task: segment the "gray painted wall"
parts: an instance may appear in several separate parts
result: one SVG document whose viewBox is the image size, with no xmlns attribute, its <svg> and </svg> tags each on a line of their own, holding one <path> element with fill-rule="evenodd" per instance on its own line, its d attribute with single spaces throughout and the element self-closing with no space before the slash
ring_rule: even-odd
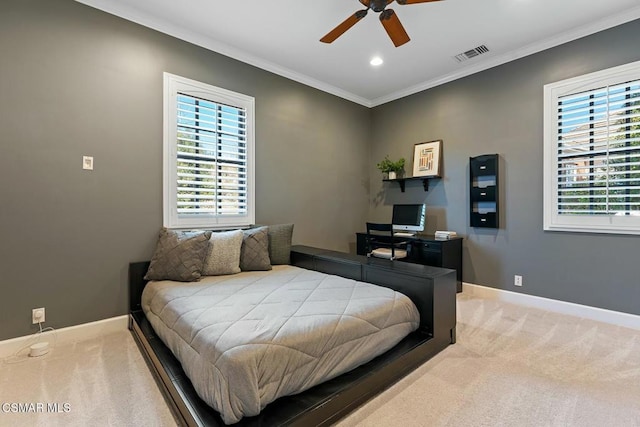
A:
<svg viewBox="0 0 640 427">
<path fill-rule="evenodd" d="M 365 219 L 388 219 L 393 202 L 424 202 L 428 204 L 428 231 L 451 228 L 465 235 L 464 281 L 513 290 L 513 273 L 525 276 L 521 292 L 638 314 L 640 287 L 633 270 L 638 237 L 542 232 L 542 87 L 545 83 L 640 59 L 633 43 L 640 29 L 637 21 L 371 110 L 68 0 L 4 0 L 0 5 L 0 210 L 0 340 L 32 333 L 31 308 L 47 307 L 47 325 L 58 328 L 125 314 L 127 310 L 127 263 L 150 258 L 162 220 L 162 71 L 167 71 L 256 97 L 257 121 L 257 223 L 295 222 L 294 242 L 353 251 L 354 231 L 362 229 Z M 468 228 L 468 156 L 495 152 L 502 156 L 504 215 L 499 232 Z M 381 183 L 375 164 L 386 154 L 411 160 L 413 143 L 444 139 L 444 179 L 432 181 L 426 194 L 419 183 L 409 184 L 406 194 Z M 95 156 L 95 171 L 87 172 L 81 169 L 82 155 Z"/>
<path fill-rule="evenodd" d="M 640 315 L 640 282 L 637 265 L 640 237 L 556 232 L 544 232 L 542 228 L 543 87 L 547 83 L 638 60 L 640 55 L 636 42 L 640 33 L 640 20 L 630 23 L 375 108 L 372 114 L 372 160 L 369 166 L 372 196 L 369 218 L 379 220 L 390 219 L 391 205 L 400 202 L 427 203 L 427 230 L 452 229 L 465 236 L 463 261 L 464 281 L 483 285 Z M 500 230 L 469 228 L 468 173 L 469 157 L 496 152 L 501 156 L 502 216 Z M 388 154 L 394 159 L 405 156 L 410 169 L 414 143 L 443 139 L 444 163 L 444 178 L 431 181 L 431 189 L 425 194 L 420 183 L 409 184 L 406 193 L 382 182 L 374 164 Z M 513 287 L 513 274 L 523 275 L 523 288 Z"/>
<path fill-rule="evenodd" d="M 0 214 L 0 340 L 32 333 L 31 308 L 46 307 L 47 325 L 58 328 L 126 314 L 128 301 L 126 277 L 128 262 L 150 259 L 162 221 L 162 76 L 163 70 L 256 97 L 257 217 L 259 223 L 295 222 L 294 241 L 346 251 L 355 239 L 352 233 L 362 225 L 368 209 L 368 150 L 371 112 L 366 108 L 68 0 L 3 0 L 0 4 Z M 95 156 L 95 170 L 89 173 L 81 168 L 83 154 Z"/>
</svg>

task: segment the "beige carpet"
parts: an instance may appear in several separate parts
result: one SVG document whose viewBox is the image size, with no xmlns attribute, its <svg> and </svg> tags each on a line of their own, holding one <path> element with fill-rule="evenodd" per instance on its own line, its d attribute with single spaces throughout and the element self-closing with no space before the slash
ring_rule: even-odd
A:
<svg viewBox="0 0 640 427">
<path fill-rule="evenodd" d="M 458 295 L 458 341 L 414 372 L 340 422 L 341 426 L 640 426 L 640 332 L 591 321 L 463 295 Z M 68 413 L 5 413 L 0 406 L 0 426 L 134 426 L 175 426 L 175 422 L 130 334 L 124 331 L 97 339 L 58 347 L 49 355 L 15 364 L 0 364 L 0 403 L 49 403 L 70 404 Z"/>
<path fill-rule="evenodd" d="M 77 343 L 57 346 L 50 354 L 36 358 L 22 357 L 20 363 L 0 364 L 0 406 L 0 426 L 176 426 L 175 420 L 129 331 L 123 331 L 98 338 Z M 6 412 L 7 403 L 43 404 L 43 412 Z M 48 412 L 48 404 L 57 404 L 59 412 Z"/>
<path fill-rule="evenodd" d="M 458 341 L 340 423 L 340 427 L 355 426 L 596 426 L 640 426 L 640 332 L 597 322 L 503 303 L 458 295 Z"/>
</svg>

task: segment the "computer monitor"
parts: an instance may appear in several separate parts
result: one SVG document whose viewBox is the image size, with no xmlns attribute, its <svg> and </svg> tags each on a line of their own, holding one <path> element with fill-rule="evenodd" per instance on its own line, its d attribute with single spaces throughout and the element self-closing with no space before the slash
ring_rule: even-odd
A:
<svg viewBox="0 0 640 427">
<path fill-rule="evenodd" d="M 420 232 L 424 231 L 425 219 L 425 204 L 394 204 L 393 207 L 392 220 L 393 230 L 397 231 Z"/>
</svg>

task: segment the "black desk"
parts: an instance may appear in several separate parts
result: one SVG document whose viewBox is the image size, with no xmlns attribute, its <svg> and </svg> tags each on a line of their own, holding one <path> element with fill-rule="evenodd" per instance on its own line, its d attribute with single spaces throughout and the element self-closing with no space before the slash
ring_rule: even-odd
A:
<svg viewBox="0 0 640 427">
<path fill-rule="evenodd" d="M 456 237 L 449 240 L 443 240 L 435 239 L 435 235 L 418 234 L 413 237 L 402 237 L 401 239 L 408 242 L 408 257 L 397 261 L 407 262 L 432 266 L 452 269 L 456 270 L 457 288 L 457 292 L 462 292 L 462 237 Z M 357 232 L 357 255 L 366 255 L 366 232 Z"/>
</svg>

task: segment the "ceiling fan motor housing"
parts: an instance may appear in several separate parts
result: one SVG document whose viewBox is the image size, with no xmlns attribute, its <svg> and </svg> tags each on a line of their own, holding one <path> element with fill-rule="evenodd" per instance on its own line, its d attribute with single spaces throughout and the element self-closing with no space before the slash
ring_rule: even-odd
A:
<svg viewBox="0 0 640 427">
<path fill-rule="evenodd" d="M 387 5 L 389 3 L 385 0 L 371 0 L 370 5 L 371 9 L 375 12 L 378 13 L 383 11 Z"/>
</svg>

